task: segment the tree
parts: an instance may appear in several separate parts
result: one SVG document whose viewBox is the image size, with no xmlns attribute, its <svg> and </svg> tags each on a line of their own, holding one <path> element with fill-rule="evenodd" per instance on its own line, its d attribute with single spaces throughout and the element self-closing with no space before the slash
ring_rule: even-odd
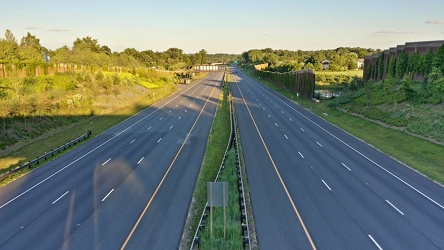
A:
<svg viewBox="0 0 444 250">
<path fill-rule="evenodd" d="M 199 51 L 200 59 L 200 64 L 206 64 L 207 62 L 207 51 L 206 51 L 203 49 Z"/>
<path fill-rule="evenodd" d="M 19 49 L 17 42 L 11 31 L 7 29 L 5 33 L 5 39 L 0 39 L 0 63 L 10 63 L 17 62 L 20 60 Z"/>
<path fill-rule="evenodd" d="M 40 44 L 40 39 L 32 35 L 28 32 L 27 35 L 22 38 L 20 44 L 21 49 L 20 50 L 21 59 L 25 61 L 30 62 L 42 61 L 43 58 L 42 53 L 42 47 Z"/>
<path fill-rule="evenodd" d="M 74 52 L 78 51 L 89 50 L 89 51 L 97 53 L 101 51 L 101 48 L 99 44 L 97 39 L 92 39 L 92 38 L 88 36 L 84 38 L 81 38 L 83 39 L 77 38 L 73 43 L 73 50 Z"/>
</svg>

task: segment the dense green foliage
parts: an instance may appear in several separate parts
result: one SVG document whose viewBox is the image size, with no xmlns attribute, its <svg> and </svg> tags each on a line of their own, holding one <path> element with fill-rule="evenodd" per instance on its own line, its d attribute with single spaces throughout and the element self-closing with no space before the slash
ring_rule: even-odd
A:
<svg viewBox="0 0 444 250">
<path fill-rule="evenodd" d="M 99 44 L 97 39 L 94 39 L 88 36 L 84 38 L 77 38 L 73 43 L 72 48 L 64 46 L 53 51 L 47 49 L 40 45 L 40 40 L 28 32 L 26 36 L 22 38 L 19 44 L 10 30 L 6 30 L 4 39 L 0 39 L 0 64 L 4 64 L 8 67 L 24 67 L 31 68 L 30 72 L 38 65 L 45 65 L 45 54 L 48 55 L 51 63 L 55 63 L 72 64 L 88 66 L 119 66 L 131 68 L 142 67 L 154 67 L 160 69 L 175 70 L 188 68 L 191 65 L 223 62 L 230 63 L 237 59 L 238 55 L 220 54 L 210 55 L 203 49 L 194 54 L 184 54 L 182 50 L 177 48 L 171 48 L 164 52 L 155 52 L 151 50 L 138 51 L 133 48 L 127 48 L 122 52 L 112 52 L 108 46 Z"/>
<path fill-rule="evenodd" d="M 406 77 L 413 79 L 425 78 L 435 69 L 444 74 L 444 44 L 434 54 L 432 50 L 422 55 L 419 55 L 418 50 L 408 55 L 404 50 L 397 56 L 392 56 L 388 57 L 383 54 L 385 53 L 380 53 L 375 64 L 366 65 L 366 80 L 380 80 L 385 76 L 389 78 L 402 79 Z M 387 65 L 384 66 L 385 62 Z"/>
<path fill-rule="evenodd" d="M 367 55 L 370 55 L 380 50 L 378 50 L 359 48 L 347 48 L 341 47 L 334 50 L 304 51 L 274 50 L 270 48 L 262 49 L 263 50 L 254 49 L 243 53 L 241 58 L 243 64 L 256 64 L 267 63 L 269 71 L 285 72 L 301 70 L 302 69 L 312 69 L 318 71 L 323 70 L 322 62 L 327 60 L 329 64 L 328 70 L 335 71 L 353 70 L 358 68 L 357 61 L 358 58 L 363 58 Z"/>
<path fill-rule="evenodd" d="M 160 76 L 155 70 L 146 70 L 134 75 L 130 73 L 92 72 L 87 71 L 77 72 L 69 72 L 48 76 L 44 75 L 37 77 L 31 76 L 22 78 L 14 77 L 0 79 L 0 114 L 1 120 L 0 139 L 0 150 L 21 140 L 31 139 L 57 127 L 84 121 L 90 116 L 107 114 L 128 104 L 144 96 L 150 95 L 152 99 L 154 97 L 151 93 L 155 89 L 170 85 L 174 86 L 174 73 L 163 72 Z"/>
<path fill-rule="evenodd" d="M 444 78 L 440 68 L 432 68 L 431 72 L 424 81 L 414 81 L 409 77 L 399 80 L 391 77 L 379 82 L 369 82 L 365 84 L 351 84 L 345 90 L 342 95 L 331 102 L 329 106 L 342 108 L 351 112 L 359 114 L 373 120 L 379 121 L 392 126 L 407 130 L 409 132 L 429 138 L 444 142 Z"/>
</svg>

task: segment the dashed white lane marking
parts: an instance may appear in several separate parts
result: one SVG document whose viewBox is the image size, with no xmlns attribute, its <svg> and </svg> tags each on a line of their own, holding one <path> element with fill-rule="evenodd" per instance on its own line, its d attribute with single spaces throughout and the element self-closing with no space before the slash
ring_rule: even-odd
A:
<svg viewBox="0 0 444 250">
<path fill-rule="evenodd" d="M 298 151 L 299 155 L 303 158 L 305 157 Z"/>
<path fill-rule="evenodd" d="M 278 126 L 278 124 L 276 123 L 274 123 L 277 128 Z"/>
<path fill-rule="evenodd" d="M 391 206 L 398 212 L 402 215 L 403 215 L 405 214 L 390 202 L 391 201 L 386 200 L 387 203 Z"/>
<path fill-rule="evenodd" d="M 289 119 L 290 121 L 294 121 L 290 118 Z"/>
<path fill-rule="evenodd" d="M 288 140 L 288 138 L 284 133 L 284 137 Z"/>
<path fill-rule="evenodd" d="M 110 157 L 109 159 L 102 164 L 102 166 L 103 166 L 108 163 L 111 159 Z"/>
<path fill-rule="evenodd" d="M 321 179 L 325 186 L 331 191 L 332 190 L 323 179 Z"/>
<path fill-rule="evenodd" d="M 169 129 L 171 130 L 173 127 L 173 125 L 171 125 Z"/>
<path fill-rule="evenodd" d="M 164 118 L 162 117 L 158 120 L 162 120 Z"/>
<path fill-rule="evenodd" d="M 113 188 L 102 200 L 102 203 L 114 190 Z"/>
<path fill-rule="evenodd" d="M 304 132 L 306 131 L 302 128 L 299 129 Z"/>
<path fill-rule="evenodd" d="M 143 156 L 138 162 L 137 165 L 139 165 L 142 161 L 144 158 Z"/>
<path fill-rule="evenodd" d="M 342 163 L 341 162 L 342 165 L 350 171 L 352 170 L 346 165 L 347 164 Z"/>
<path fill-rule="evenodd" d="M 267 114 L 269 118 L 271 117 L 270 114 Z"/>
<path fill-rule="evenodd" d="M 378 248 L 379 250 L 383 250 L 383 249 L 376 241 L 371 235 L 368 235 L 368 236 L 372 241 Z"/>
<path fill-rule="evenodd" d="M 153 127 L 151 125 L 147 130 L 149 130 Z"/>
<path fill-rule="evenodd" d="M 158 143 L 163 139 L 161 138 L 156 142 Z"/>
<path fill-rule="evenodd" d="M 178 119 L 181 119 L 181 116 L 179 116 Z"/>
<path fill-rule="evenodd" d="M 321 147 L 323 147 L 320 143 L 316 141 L 317 144 Z"/>
<path fill-rule="evenodd" d="M 187 109 L 184 111 L 187 112 Z"/>
<path fill-rule="evenodd" d="M 130 143 L 131 144 L 135 142 L 136 140 L 137 139 L 133 139 Z"/>
<path fill-rule="evenodd" d="M 54 204 L 60 200 L 62 198 L 70 192 L 68 191 L 65 192 L 65 193 L 51 203 Z"/>
</svg>

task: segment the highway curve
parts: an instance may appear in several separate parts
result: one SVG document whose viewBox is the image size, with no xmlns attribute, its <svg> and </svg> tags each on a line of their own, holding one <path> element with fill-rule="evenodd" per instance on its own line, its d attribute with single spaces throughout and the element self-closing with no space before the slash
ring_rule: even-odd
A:
<svg viewBox="0 0 444 250">
<path fill-rule="evenodd" d="M 259 247 L 264 249 L 444 249 L 444 188 L 317 116 L 288 99 L 236 71 L 231 76 L 232 90 L 239 126 Z"/>
<path fill-rule="evenodd" d="M 209 132 L 218 100 L 223 73 L 219 72 L 212 74 L 190 86 L 182 86 L 180 92 L 165 99 L 115 126 L 68 153 L 46 164 L 8 185 L 0 189 L 0 249 L 141 249 L 177 249 L 179 244 L 196 180 L 202 161 Z"/>
</svg>

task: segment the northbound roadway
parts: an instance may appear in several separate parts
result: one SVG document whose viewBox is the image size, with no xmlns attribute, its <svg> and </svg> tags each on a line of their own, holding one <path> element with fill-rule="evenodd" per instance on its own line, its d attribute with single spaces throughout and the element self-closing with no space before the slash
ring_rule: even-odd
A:
<svg viewBox="0 0 444 250">
<path fill-rule="evenodd" d="M 235 110 L 238 118 L 258 242 L 260 249 L 444 249 L 444 188 L 303 108 L 295 103 L 258 83 L 243 74 L 233 73 L 231 79 Z"/>
</svg>

